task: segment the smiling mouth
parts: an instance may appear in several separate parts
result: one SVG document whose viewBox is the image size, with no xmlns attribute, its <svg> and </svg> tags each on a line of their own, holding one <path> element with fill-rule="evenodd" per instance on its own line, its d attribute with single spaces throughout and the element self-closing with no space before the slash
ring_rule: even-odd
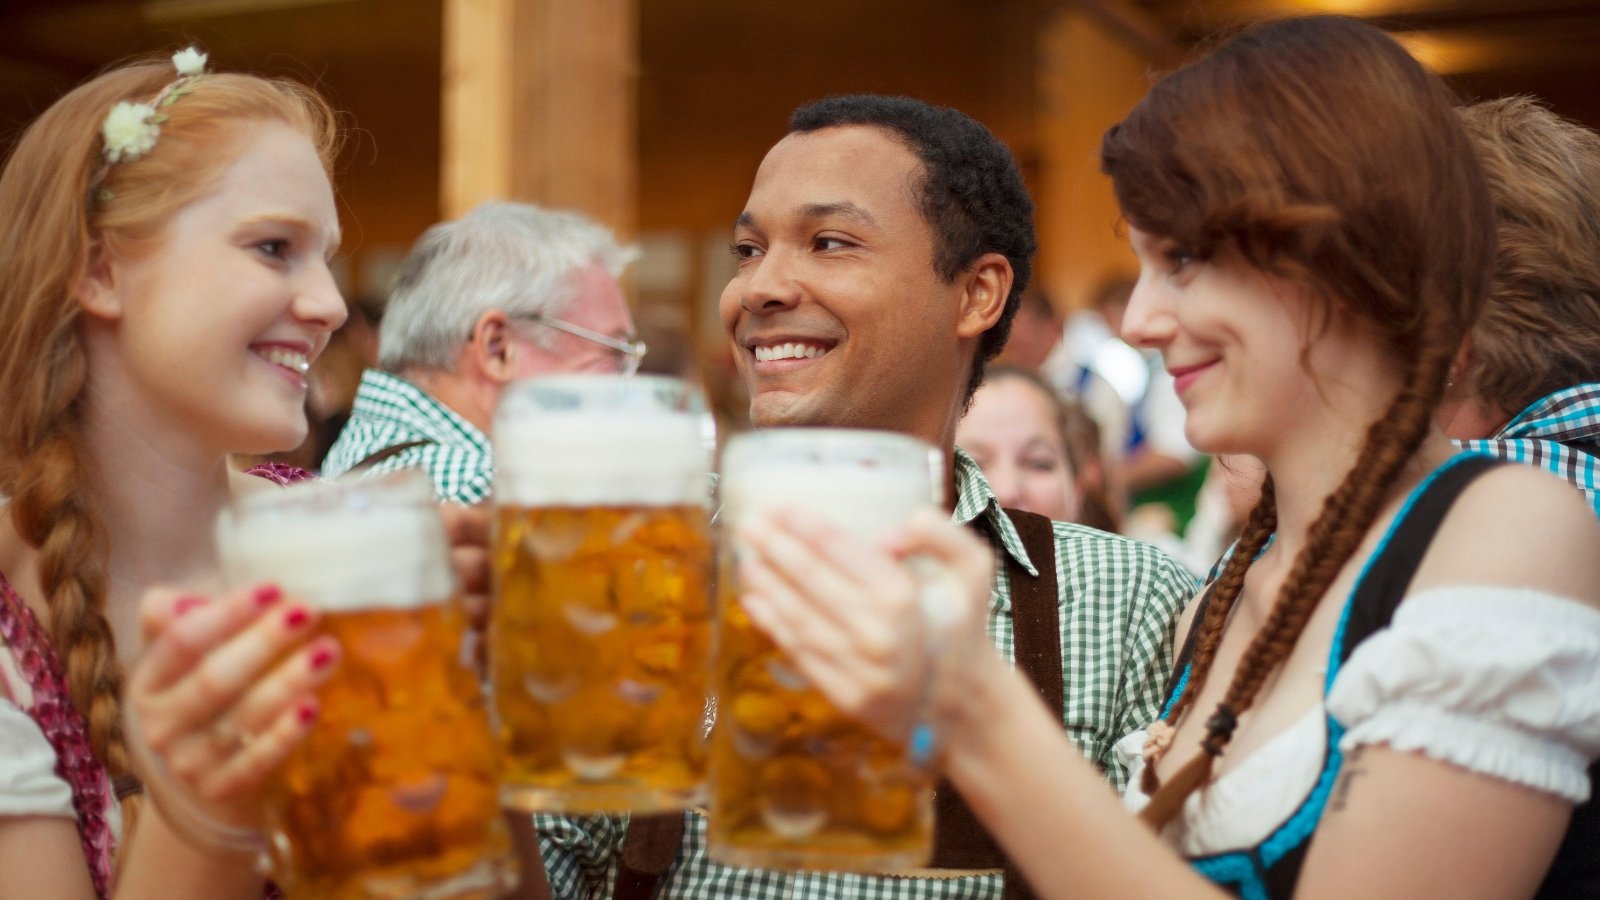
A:
<svg viewBox="0 0 1600 900">
<path fill-rule="evenodd" d="M 756 346 L 752 348 L 755 360 L 759 362 L 766 362 L 795 359 L 815 359 L 829 352 L 831 347 L 801 342 L 788 342 L 765 346 Z"/>
<path fill-rule="evenodd" d="M 309 372 L 310 364 L 310 359 L 307 353 L 280 347 L 251 348 L 259 356 L 268 362 L 283 367 L 303 376 Z"/>
</svg>

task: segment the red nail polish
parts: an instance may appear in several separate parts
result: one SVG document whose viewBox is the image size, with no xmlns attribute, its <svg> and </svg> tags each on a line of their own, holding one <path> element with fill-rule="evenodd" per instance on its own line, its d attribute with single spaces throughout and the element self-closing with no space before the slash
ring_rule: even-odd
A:
<svg viewBox="0 0 1600 900">
<path fill-rule="evenodd" d="M 317 705 L 313 702 L 305 702 L 300 705 L 297 710 L 297 716 L 301 724 L 310 724 L 316 719 L 319 711 Z"/>
<path fill-rule="evenodd" d="M 252 594 L 252 599 L 258 607 L 265 608 L 274 604 L 282 597 L 282 590 L 275 584 L 265 584 L 255 588 Z"/>
<path fill-rule="evenodd" d="M 304 626 L 310 621 L 311 615 L 309 611 L 304 607 L 296 606 L 289 609 L 284 615 L 284 624 L 291 629 L 297 629 Z"/>
<path fill-rule="evenodd" d="M 185 595 L 177 599 L 174 604 L 174 616 L 181 616 L 201 606 L 205 605 L 206 601 L 204 598 L 192 595 Z"/>
<path fill-rule="evenodd" d="M 332 649 L 325 646 L 315 648 L 312 653 L 309 660 L 309 664 L 312 669 L 316 671 L 320 671 L 333 663 L 337 656 L 336 652 Z"/>
</svg>

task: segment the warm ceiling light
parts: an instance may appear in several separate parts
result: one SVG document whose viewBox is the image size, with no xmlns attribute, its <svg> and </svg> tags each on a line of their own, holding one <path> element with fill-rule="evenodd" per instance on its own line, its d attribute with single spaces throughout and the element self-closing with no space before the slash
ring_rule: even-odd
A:
<svg viewBox="0 0 1600 900">
<path fill-rule="evenodd" d="M 1396 32 L 1391 35 L 1415 58 L 1429 69 L 1441 75 L 1451 75 L 1493 68 L 1503 49 L 1491 41 L 1463 36 L 1449 36 L 1437 33 L 1413 32 Z"/>
</svg>

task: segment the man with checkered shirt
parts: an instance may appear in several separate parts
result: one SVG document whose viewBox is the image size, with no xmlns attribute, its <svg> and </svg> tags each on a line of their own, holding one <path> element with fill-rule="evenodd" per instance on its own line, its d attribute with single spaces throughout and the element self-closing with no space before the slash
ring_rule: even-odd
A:
<svg viewBox="0 0 1600 900">
<path fill-rule="evenodd" d="M 830 426 L 892 430 L 916 436 L 943 449 L 949 462 L 947 505 L 955 518 L 988 537 L 998 556 L 988 629 L 1003 652 L 1030 673 L 1080 749 L 1119 790 L 1126 776 L 1111 752 L 1116 740 L 1156 719 L 1170 664 L 1173 623 L 1196 587 L 1179 564 L 1149 546 L 1081 526 L 1004 513 L 974 461 L 954 447 L 955 426 L 990 360 L 1004 343 L 1035 252 L 1031 202 L 1008 149 L 965 114 L 908 99 L 861 95 L 824 100 L 796 110 L 787 136 L 766 155 L 733 233 L 737 272 L 721 297 L 720 311 L 757 426 Z M 894 876 L 743 869 L 716 864 L 707 857 L 703 810 L 665 817 L 539 817 L 541 849 L 555 898 L 671 898 L 675 900 L 825 898 L 944 900 L 1027 896 L 1025 884 L 1004 875 L 1004 863 L 951 792 L 942 790 L 938 805 L 941 849 L 930 868 Z"/>
</svg>

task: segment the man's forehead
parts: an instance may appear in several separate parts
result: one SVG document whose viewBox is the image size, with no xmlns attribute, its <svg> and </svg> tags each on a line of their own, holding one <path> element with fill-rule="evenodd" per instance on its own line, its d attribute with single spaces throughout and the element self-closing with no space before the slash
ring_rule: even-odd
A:
<svg viewBox="0 0 1600 900">
<path fill-rule="evenodd" d="M 779 217 L 808 218 L 843 217 L 874 225 L 900 205 L 915 202 L 912 185 L 923 166 L 920 160 L 888 131 L 877 126 L 849 125 L 789 134 L 771 149 L 758 170 L 746 208 L 736 221 L 736 226 L 758 227 L 764 219 Z"/>
</svg>

